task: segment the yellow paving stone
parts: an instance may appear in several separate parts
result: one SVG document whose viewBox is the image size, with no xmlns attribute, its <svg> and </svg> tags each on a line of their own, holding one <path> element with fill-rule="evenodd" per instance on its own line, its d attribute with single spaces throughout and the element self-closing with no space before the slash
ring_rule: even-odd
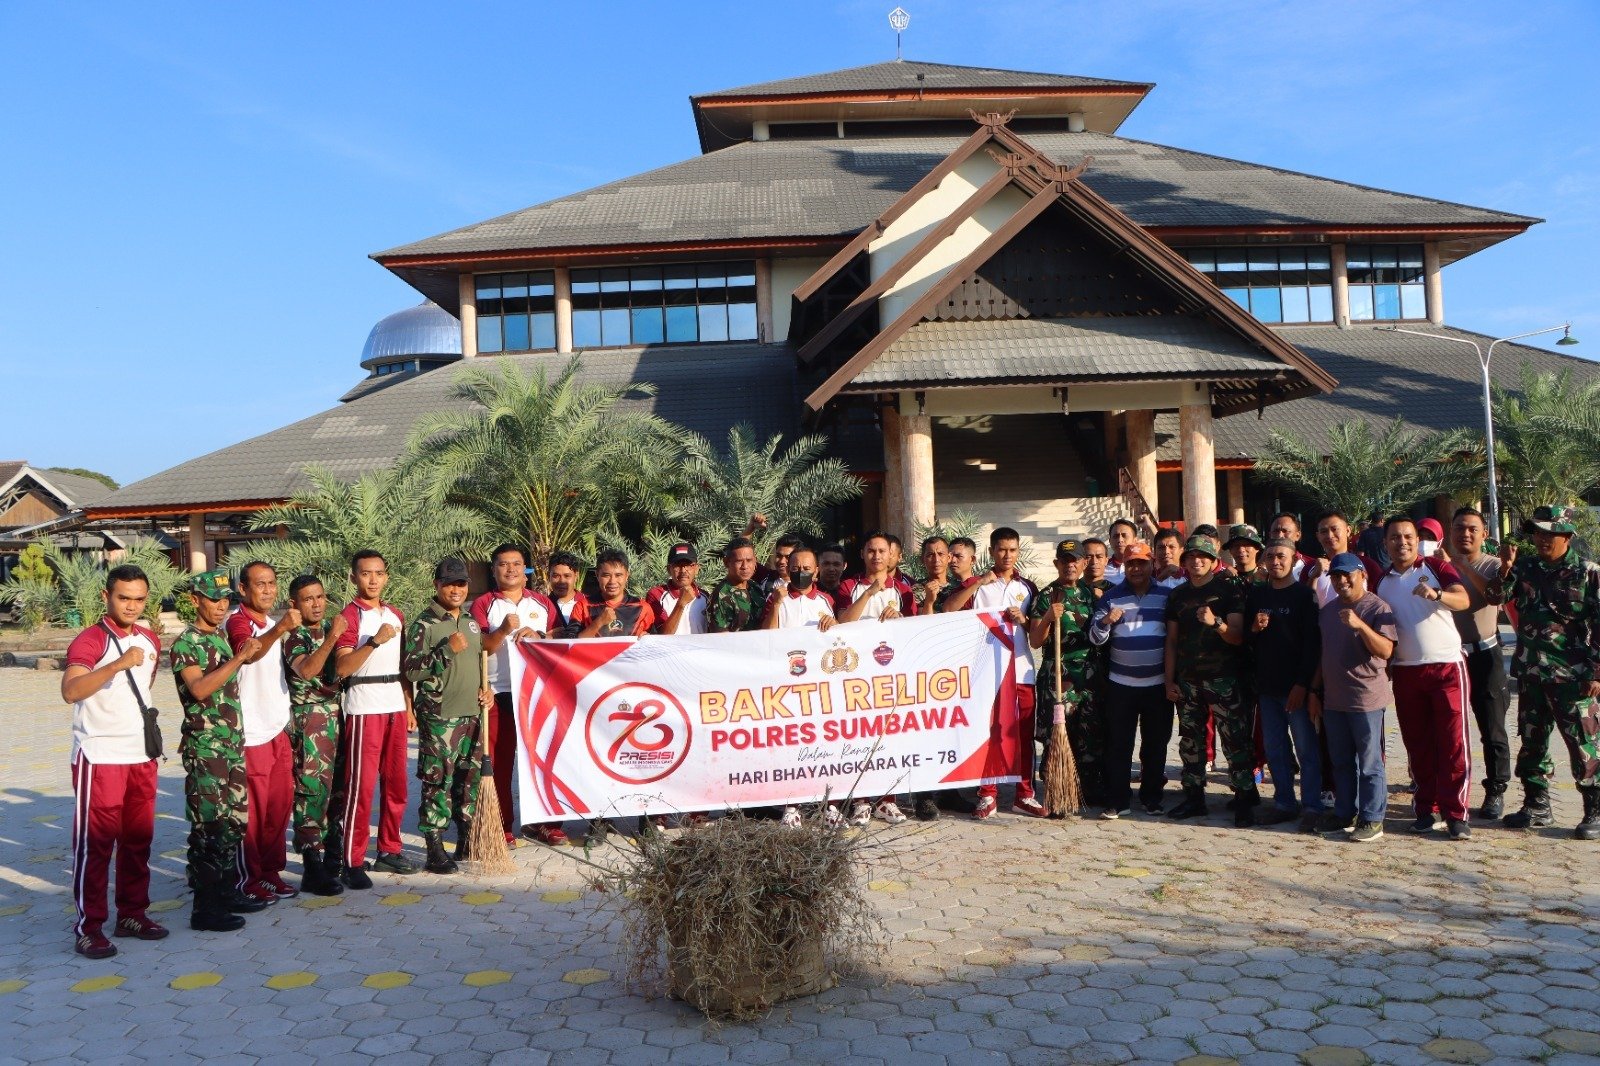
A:
<svg viewBox="0 0 1600 1066">
<path fill-rule="evenodd" d="M 1475 1040 L 1456 1038 L 1439 1038 L 1423 1044 L 1421 1050 L 1439 1060 L 1451 1063 L 1478 1063 L 1485 1062 L 1494 1057 L 1494 1052 L 1484 1045 Z"/>
<path fill-rule="evenodd" d="M 162 852 L 160 857 L 171 859 L 187 859 L 187 849 L 180 848 Z"/>
<path fill-rule="evenodd" d="M 29 820 L 36 823 L 51 823 L 59 820 L 63 816 L 57 812 L 35 816 Z"/>
<path fill-rule="evenodd" d="M 222 978 L 221 974 L 209 970 L 182 975 L 172 980 L 169 986 L 177 990 L 193 990 L 213 986 L 221 982 Z"/>
<path fill-rule="evenodd" d="M 1145 868 L 1139 867 L 1119 867 L 1110 871 L 1109 875 L 1113 877 L 1128 878 L 1142 878 L 1150 876 L 1151 871 Z"/>
<path fill-rule="evenodd" d="M 148 908 L 149 911 L 160 913 L 179 909 L 184 905 L 184 901 L 179 899 L 170 899 L 152 902 Z"/>
<path fill-rule="evenodd" d="M 1544 1038 L 1547 1043 L 1564 1050 L 1580 1054 L 1600 1056 L 1600 1034 L 1585 1031 L 1566 1029 L 1557 1029 L 1545 1034 Z"/>
<path fill-rule="evenodd" d="M 876 880 L 868 883 L 869 890 L 878 892 L 891 893 L 900 893 L 908 890 L 908 886 L 903 882 L 895 880 Z"/>
<path fill-rule="evenodd" d="M 1230 1066 L 1237 1063 L 1237 1059 L 1202 1054 L 1198 1054 L 1178 1061 L 1177 1066 Z"/>
<path fill-rule="evenodd" d="M 545 902 L 555 904 L 571 903 L 581 899 L 583 893 L 573 890 L 554 890 L 542 894 L 540 898 Z"/>
<path fill-rule="evenodd" d="M 22 990 L 28 986 L 28 982 L 20 979 L 7 979 L 0 982 L 0 995 L 10 994 Z"/>
<path fill-rule="evenodd" d="M 82 980 L 71 986 L 71 992 L 90 993 L 114 989 L 119 987 L 123 984 L 125 979 L 119 975 L 104 975 Z"/>
<path fill-rule="evenodd" d="M 397 892 L 382 897 L 378 900 L 381 905 L 393 907 L 411 905 L 421 901 L 423 897 L 419 894 L 411 892 Z"/>
<path fill-rule="evenodd" d="M 1371 1061 L 1369 1057 L 1359 1049 L 1340 1046 L 1320 1046 L 1301 1053 L 1301 1060 L 1308 1066 L 1367 1066 Z"/>
<path fill-rule="evenodd" d="M 506 983 L 514 976 L 506 971 L 494 969 L 470 972 L 464 976 L 462 980 L 464 984 L 474 987 L 484 987 Z"/>
<path fill-rule="evenodd" d="M 386 971 L 370 975 L 363 980 L 363 986 L 378 989 L 392 989 L 409 985 L 413 979 L 413 975 L 402 971 Z"/>
<path fill-rule="evenodd" d="M 298 905 L 307 909 L 320 909 L 340 905 L 343 900 L 343 896 L 314 896 L 302 895 L 298 901 Z"/>
<path fill-rule="evenodd" d="M 610 972 L 602 969 L 590 967 L 571 971 L 563 975 L 562 981 L 578 985 L 587 985 L 597 983 L 608 979 L 612 976 Z"/>
<path fill-rule="evenodd" d="M 17 904 L 0 907 L 0 917 L 17 915 L 26 912 L 29 908 L 29 904 Z"/>
<path fill-rule="evenodd" d="M 267 979 L 264 986 L 277 990 L 285 990 L 306 987 L 315 983 L 320 975 L 311 972 L 303 971 L 295 971 L 282 974 L 275 975 Z"/>
<path fill-rule="evenodd" d="M 481 891 L 465 894 L 461 897 L 463 902 L 472 906 L 482 906 L 502 902 L 503 896 L 499 893 L 488 891 Z"/>
<path fill-rule="evenodd" d="M 39 864 L 65 860 L 65 852 L 39 852 L 31 854 L 28 858 L 28 862 Z"/>
<path fill-rule="evenodd" d="M 1062 949 L 1061 953 L 1063 958 L 1073 961 L 1102 961 L 1111 957 L 1110 950 L 1100 945 L 1084 944 L 1078 944 Z"/>
</svg>

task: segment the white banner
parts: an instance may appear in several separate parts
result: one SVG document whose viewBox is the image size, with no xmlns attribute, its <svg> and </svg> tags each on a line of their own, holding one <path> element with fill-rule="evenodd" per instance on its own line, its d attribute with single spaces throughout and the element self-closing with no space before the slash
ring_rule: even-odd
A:
<svg viewBox="0 0 1600 1066">
<path fill-rule="evenodd" d="M 1013 627 L 996 615 L 965 613 L 841 624 L 824 634 L 814 628 L 746 633 L 522 643 L 510 663 L 519 748 L 520 818 L 524 824 L 586 817 L 674 813 L 807 802 L 850 795 L 872 799 L 893 793 L 1018 780 L 1021 752 L 1013 675 Z"/>
</svg>

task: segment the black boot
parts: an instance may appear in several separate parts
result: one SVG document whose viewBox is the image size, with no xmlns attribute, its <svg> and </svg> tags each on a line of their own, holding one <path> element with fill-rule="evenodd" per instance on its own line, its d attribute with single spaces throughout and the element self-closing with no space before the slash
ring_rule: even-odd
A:
<svg viewBox="0 0 1600 1066">
<path fill-rule="evenodd" d="M 190 925 L 192 930 L 214 932 L 229 932 L 238 930 L 246 924 L 246 919 L 229 911 L 217 886 L 202 886 L 195 889 Z"/>
<path fill-rule="evenodd" d="M 323 869 L 329 879 L 337 882 L 345 869 L 342 827 L 336 822 L 330 821 L 325 837 L 323 853 Z"/>
<path fill-rule="evenodd" d="M 1235 826 L 1241 828 L 1255 825 L 1254 809 L 1260 804 L 1259 792 L 1253 788 L 1235 794 L 1234 816 Z"/>
<path fill-rule="evenodd" d="M 1508 829 L 1525 829 L 1546 827 L 1553 824 L 1553 815 L 1547 790 L 1525 786 L 1525 799 L 1521 810 L 1503 818 L 1502 823 Z"/>
<path fill-rule="evenodd" d="M 1167 812 L 1167 817 L 1178 820 L 1207 815 L 1208 809 L 1203 786 L 1184 788 L 1184 794 L 1185 798 L 1171 810 Z"/>
<path fill-rule="evenodd" d="M 303 891 L 320 896 L 335 896 L 341 894 L 344 890 L 343 886 L 336 877 L 330 875 L 324 862 L 322 852 L 315 850 L 301 851 L 301 855 L 304 871 L 301 887 Z"/>
<path fill-rule="evenodd" d="M 1574 838 L 1581 840 L 1600 840 L 1600 786 L 1580 787 L 1584 809 L 1584 817 L 1574 831 Z"/>
<path fill-rule="evenodd" d="M 456 873 L 459 869 L 456 863 L 445 851 L 438 833 L 428 833 L 423 835 L 426 851 L 426 858 L 424 867 L 429 873 L 444 874 Z"/>
<path fill-rule="evenodd" d="M 472 822 L 465 820 L 457 820 L 457 837 L 453 857 L 456 862 L 472 861 L 472 857 L 469 843 L 472 829 Z"/>
<path fill-rule="evenodd" d="M 1504 795 L 1506 788 L 1505 783 L 1491 783 L 1486 785 L 1484 801 L 1476 815 L 1480 820 L 1491 821 L 1500 819 L 1504 813 Z"/>
</svg>

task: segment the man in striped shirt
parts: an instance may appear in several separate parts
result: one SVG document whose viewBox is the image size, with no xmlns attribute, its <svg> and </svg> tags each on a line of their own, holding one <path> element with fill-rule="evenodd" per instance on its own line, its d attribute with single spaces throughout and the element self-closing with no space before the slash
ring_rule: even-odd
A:
<svg viewBox="0 0 1600 1066">
<path fill-rule="evenodd" d="M 1114 818 L 1129 813 L 1131 793 L 1129 774 L 1136 730 L 1140 737 L 1140 802 L 1147 813 L 1160 814 L 1165 780 L 1165 756 L 1173 725 L 1173 708 L 1165 693 L 1166 604 L 1171 591 L 1153 582 L 1151 548 L 1136 541 L 1124 548 L 1124 579 L 1100 597 L 1088 632 L 1091 643 L 1109 647 L 1106 693 L 1107 744 L 1105 790 L 1108 804 L 1101 817 Z"/>
</svg>

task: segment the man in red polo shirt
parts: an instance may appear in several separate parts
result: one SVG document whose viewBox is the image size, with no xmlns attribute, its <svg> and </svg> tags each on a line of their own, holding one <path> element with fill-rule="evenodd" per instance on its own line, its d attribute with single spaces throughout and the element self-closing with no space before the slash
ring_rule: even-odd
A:
<svg viewBox="0 0 1600 1066">
<path fill-rule="evenodd" d="M 152 686 L 160 650 L 159 636 L 139 622 L 148 601 L 148 578 L 137 566 L 126 565 L 110 570 L 102 593 L 107 609 L 102 620 L 79 634 L 69 647 L 60 691 L 64 701 L 73 704 L 73 753 L 71 765 L 75 804 L 72 828 L 75 951 L 94 960 L 115 955 L 118 949 L 101 933 L 107 916 L 108 873 L 115 854 L 117 919 L 113 935 L 148 940 L 164 939 L 169 931 L 149 918 L 149 856 L 154 829 L 157 762 L 146 749 L 143 708 L 153 707 Z"/>
<path fill-rule="evenodd" d="M 528 589 L 527 560 L 523 549 L 513 544 L 501 544 L 491 554 L 490 567 L 496 589 L 474 599 L 469 613 L 482 632 L 483 650 L 489 654 L 488 680 L 497 707 L 488 716 L 488 744 L 504 834 L 508 845 L 516 840 L 512 786 L 516 776 L 517 738 L 512 696 L 510 656 L 518 642 L 542 640 L 558 625 L 556 609 L 547 597 Z M 569 843 L 558 825 L 530 827 L 532 839 L 554 846 Z"/>
<path fill-rule="evenodd" d="M 369 839 L 374 787 L 381 788 L 378 855 L 373 867 L 403 876 L 417 872 L 418 867 L 403 856 L 400 830 L 407 802 L 408 733 L 414 726 L 409 692 L 401 677 L 401 654 L 404 619 L 399 611 L 381 599 L 389 574 L 382 554 L 364 549 L 352 557 L 352 578 L 357 597 L 341 611 L 347 626 L 336 645 L 335 673 L 345 680 L 343 749 L 345 778 L 343 881 L 349 889 L 362 890 L 373 887 L 364 862 Z"/>
</svg>

